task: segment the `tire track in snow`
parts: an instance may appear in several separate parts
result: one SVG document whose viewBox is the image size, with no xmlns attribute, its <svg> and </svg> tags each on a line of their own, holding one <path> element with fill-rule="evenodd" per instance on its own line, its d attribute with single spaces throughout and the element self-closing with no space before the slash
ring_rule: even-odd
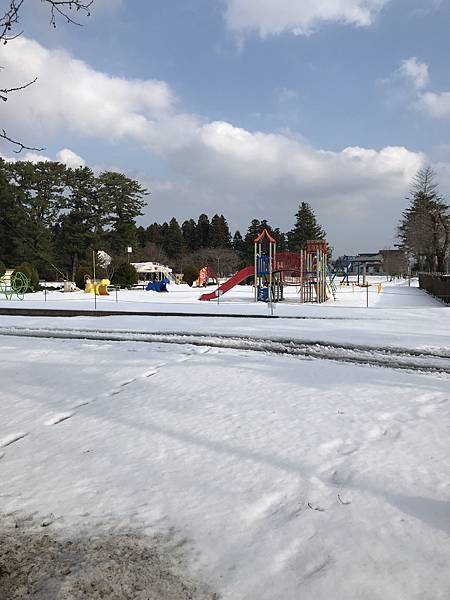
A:
<svg viewBox="0 0 450 600">
<path fill-rule="evenodd" d="M 24 328 L 18 327 L 2 327 L 0 331 L 0 335 L 22 337 L 108 341 L 119 341 L 157 343 L 187 344 L 200 347 L 252 351 L 302 357 L 308 359 L 331 360 L 337 362 L 349 363 L 446 375 L 450 375 L 450 352 L 444 349 L 437 351 L 429 351 L 390 347 L 372 347 L 365 345 L 338 344 L 297 340 L 243 337 L 237 336 L 177 333 L 145 333 L 132 331 L 114 330 L 69 329 Z"/>
</svg>

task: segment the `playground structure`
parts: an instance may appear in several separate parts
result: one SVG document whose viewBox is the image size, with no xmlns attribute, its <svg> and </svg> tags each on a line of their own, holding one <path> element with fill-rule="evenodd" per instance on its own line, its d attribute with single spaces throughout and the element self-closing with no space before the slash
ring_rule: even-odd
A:
<svg viewBox="0 0 450 600">
<path fill-rule="evenodd" d="M 205 266 L 200 269 L 197 280 L 197 287 L 206 287 L 211 280 L 214 280 L 214 282 L 217 282 L 217 275 L 213 268 L 209 266 Z"/>
<path fill-rule="evenodd" d="M 345 255 L 343 258 L 344 275 L 339 285 L 345 285 L 349 286 L 350 282 L 349 277 L 353 268 L 356 267 L 357 273 L 357 279 L 356 286 L 366 287 L 367 283 L 367 275 L 368 267 L 373 263 L 370 260 L 364 259 L 359 256 L 349 256 Z M 360 282 L 362 277 L 362 283 Z"/>
<path fill-rule="evenodd" d="M 111 283 L 109 279 L 103 279 L 99 281 L 94 280 L 87 276 L 85 278 L 85 293 L 93 293 L 99 296 L 109 296 L 108 287 Z"/>
<path fill-rule="evenodd" d="M 254 277 L 254 285 L 255 301 L 278 302 L 284 299 L 283 290 L 285 286 L 295 286 L 299 288 L 299 299 L 301 303 L 312 302 L 321 303 L 326 301 L 330 296 L 334 296 L 334 285 L 328 271 L 328 246 L 325 240 L 314 240 L 308 241 L 300 252 L 291 252 L 283 251 L 278 253 L 276 241 L 265 229 L 254 241 L 255 251 L 254 265 L 245 267 L 211 293 L 202 294 L 200 300 L 206 301 L 218 298 L 237 285 L 250 277 Z"/>
<path fill-rule="evenodd" d="M 167 279 L 166 283 L 177 283 L 177 280 L 171 268 L 156 262 L 141 262 L 139 263 L 131 263 L 136 269 L 140 281 L 153 282 L 161 282 Z"/>
<path fill-rule="evenodd" d="M 5 299 L 11 300 L 14 295 L 16 296 L 18 300 L 23 300 L 25 294 L 30 288 L 30 280 L 23 272 L 14 272 L 11 270 L 5 273 L 0 279 L 0 294 L 5 296 Z"/>
<path fill-rule="evenodd" d="M 146 287 L 146 291 L 154 291 L 160 293 L 164 292 L 168 292 L 167 287 L 167 286 L 170 282 L 171 281 L 167 278 L 160 279 L 162 280 L 149 281 Z"/>
</svg>

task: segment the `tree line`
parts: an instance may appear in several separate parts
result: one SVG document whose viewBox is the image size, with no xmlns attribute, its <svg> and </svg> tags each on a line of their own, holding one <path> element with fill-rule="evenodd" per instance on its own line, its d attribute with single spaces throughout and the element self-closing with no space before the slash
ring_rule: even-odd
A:
<svg viewBox="0 0 450 600">
<path fill-rule="evenodd" d="M 0 259 L 10 268 L 25 261 L 33 264 L 44 278 L 64 277 L 73 280 L 78 266 L 89 260 L 88 255 L 94 249 L 105 249 L 118 259 L 125 258 L 126 247 L 136 242 L 136 218 L 141 215 L 146 202 L 147 191 L 136 181 L 120 173 L 106 171 L 97 175 L 88 167 L 70 168 L 58 162 L 41 162 L 34 164 L 26 161 L 8 162 L 0 159 Z"/>
<path fill-rule="evenodd" d="M 300 203 L 293 229 L 285 233 L 263 219 L 253 219 L 245 232 L 232 233 L 224 214 L 207 215 L 202 213 L 196 220 L 188 219 L 180 224 L 175 217 L 168 222 L 151 224 L 146 227 L 137 225 L 137 219 L 143 215 L 149 193 L 140 183 L 120 173 L 107 171 L 96 175 L 89 167 L 70 168 L 58 162 L 8 162 L 0 159 L 0 258 L 10 269 L 25 261 L 35 266 L 43 279 L 65 278 L 74 280 L 78 268 L 92 264 L 92 250 L 105 250 L 116 263 L 128 261 L 127 248 L 132 247 L 131 261 L 135 262 L 150 261 L 164 263 L 180 273 L 188 266 L 196 268 L 210 264 L 221 276 L 253 262 L 253 241 L 265 227 L 276 240 L 279 250 L 298 251 L 308 239 L 323 239 L 326 233 L 318 223 L 311 206 L 304 202 Z"/>
</svg>

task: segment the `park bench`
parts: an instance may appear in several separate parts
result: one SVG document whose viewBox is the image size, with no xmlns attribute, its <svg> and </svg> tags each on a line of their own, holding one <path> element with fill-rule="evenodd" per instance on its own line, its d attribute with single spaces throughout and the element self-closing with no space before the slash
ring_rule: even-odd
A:
<svg viewBox="0 0 450 600">
<path fill-rule="evenodd" d="M 20 272 L 7 271 L 0 279 L 0 295 L 4 295 L 7 300 L 11 300 L 14 295 L 20 300 L 23 300 L 25 294 L 30 288 L 30 280 L 24 273 Z"/>
</svg>

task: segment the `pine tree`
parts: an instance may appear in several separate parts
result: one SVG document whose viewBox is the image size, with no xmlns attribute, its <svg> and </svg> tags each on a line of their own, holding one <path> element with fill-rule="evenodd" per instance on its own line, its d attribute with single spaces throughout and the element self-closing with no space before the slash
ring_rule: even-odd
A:
<svg viewBox="0 0 450 600">
<path fill-rule="evenodd" d="M 205 248 L 209 247 L 210 227 L 209 217 L 205 214 L 200 214 L 197 224 L 197 235 L 199 242 L 199 248 Z"/>
<path fill-rule="evenodd" d="M 215 214 L 211 221 L 209 233 L 209 247 L 214 248 L 220 247 L 221 248 L 231 248 L 231 236 L 227 222 L 223 215 L 219 215 Z"/>
<path fill-rule="evenodd" d="M 95 240 L 99 238 L 103 231 L 103 227 L 109 224 L 110 211 L 108 205 L 103 212 L 99 206 L 96 197 L 96 179 L 92 170 L 87 167 L 81 167 L 77 169 L 68 169 L 66 175 L 67 190 L 66 197 L 66 209 L 60 216 L 57 228 L 55 228 L 55 242 L 57 246 L 59 256 L 62 261 L 63 267 L 73 279 L 79 263 L 85 261 L 87 251 L 93 248 Z"/>
<path fill-rule="evenodd" d="M 25 161 L 6 164 L 5 169 L 9 181 L 14 187 L 16 199 L 16 209 L 18 213 L 20 224 L 20 237 L 23 241 L 21 248 L 19 260 L 33 263 L 45 275 L 51 271 L 51 266 L 55 259 L 55 250 L 53 240 L 53 228 L 57 222 L 58 216 L 65 204 L 64 192 L 65 186 L 65 167 L 59 163 L 51 162 L 42 162 L 35 164 Z"/>
<path fill-rule="evenodd" d="M 197 225 L 193 219 L 190 219 L 183 222 L 181 229 L 185 245 L 189 252 L 193 252 L 197 250 L 201 247 L 201 242 L 198 236 L 197 229 Z"/>
<path fill-rule="evenodd" d="M 326 238 L 326 233 L 322 227 L 318 224 L 314 213 L 310 205 L 303 201 L 299 206 L 299 210 L 296 214 L 296 222 L 294 228 L 287 233 L 288 241 L 288 246 L 290 251 L 299 252 L 308 240 L 322 240 Z"/>
<path fill-rule="evenodd" d="M 425 167 L 418 172 L 414 180 L 411 192 L 410 203 L 407 209 L 403 212 L 401 221 L 398 230 L 398 235 L 403 249 L 409 252 L 416 258 L 420 268 L 426 268 L 431 271 L 439 271 L 443 272 L 446 268 L 446 262 L 450 246 L 450 220 L 449 207 L 439 194 L 438 186 L 435 180 L 435 174 L 430 167 Z"/>
<path fill-rule="evenodd" d="M 136 246 L 136 228 L 135 219 L 143 214 L 142 210 L 146 203 L 144 198 L 147 194 L 147 190 L 141 186 L 138 182 L 120 173 L 112 172 L 104 172 L 97 179 L 97 196 L 102 206 L 109 206 L 111 211 L 111 218 L 112 228 L 110 234 L 110 246 L 112 251 L 117 255 L 125 255 L 127 246 Z"/>
<path fill-rule="evenodd" d="M 263 229 L 262 224 L 258 219 L 253 219 L 250 224 L 244 239 L 243 258 L 246 264 L 252 264 L 254 257 L 254 241 Z"/>
<path fill-rule="evenodd" d="M 23 224 L 22 212 L 18 204 L 18 200 L 13 187 L 10 183 L 6 168 L 7 165 L 3 159 L 0 159 L 0 260 L 8 267 L 12 267 L 21 262 L 22 249 L 24 242 L 21 231 Z"/>
<path fill-rule="evenodd" d="M 170 222 L 165 236 L 164 243 L 164 250 L 170 259 L 174 259 L 180 256 L 184 248 L 184 242 L 182 232 L 177 220 L 173 217 Z"/>
<path fill-rule="evenodd" d="M 286 234 L 283 232 L 278 228 L 277 228 L 273 230 L 272 234 L 277 243 L 277 251 L 279 252 L 286 251 L 287 249 L 287 243 Z"/>
<path fill-rule="evenodd" d="M 233 250 L 237 253 L 240 258 L 241 259 L 242 259 L 245 251 L 245 243 L 239 230 L 236 230 L 235 235 L 234 233 L 232 244 Z"/>
</svg>

